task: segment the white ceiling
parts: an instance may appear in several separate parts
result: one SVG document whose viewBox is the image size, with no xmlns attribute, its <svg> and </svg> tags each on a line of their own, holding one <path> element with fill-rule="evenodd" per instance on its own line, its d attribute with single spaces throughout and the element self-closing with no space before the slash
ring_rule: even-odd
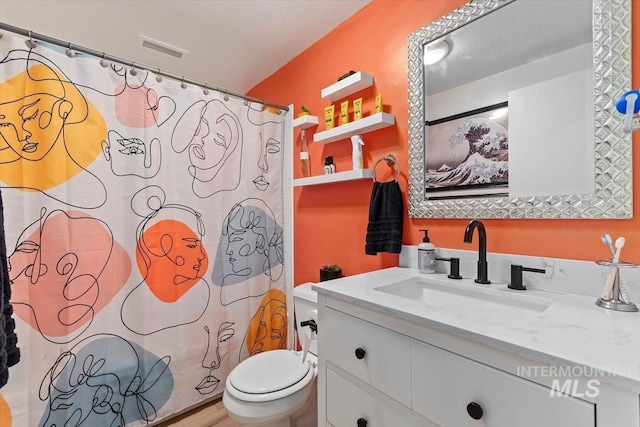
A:
<svg viewBox="0 0 640 427">
<path fill-rule="evenodd" d="M 139 0 L 0 0 L 0 21 L 5 23 L 127 59 L 172 73 L 233 91 L 244 93 L 277 70 L 366 5 L 370 0 Z M 140 34 L 188 51 L 181 60 L 141 46 Z"/>
</svg>

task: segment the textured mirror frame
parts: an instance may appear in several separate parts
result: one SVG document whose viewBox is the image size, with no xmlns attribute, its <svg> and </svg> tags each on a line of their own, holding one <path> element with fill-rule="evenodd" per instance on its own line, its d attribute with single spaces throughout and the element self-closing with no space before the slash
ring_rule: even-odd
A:
<svg viewBox="0 0 640 427">
<path fill-rule="evenodd" d="M 495 197 L 429 200 L 425 198 L 424 184 L 425 172 L 424 150 L 425 128 L 423 45 L 515 0 L 474 0 L 410 35 L 408 39 L 408 70 L 409 164 L 409 217 L 416 218 L 579 218 L 587 219 L 632 218 L 632 153 L 631 134 L 623 131 L 623 116 L 616 111 L 615 102 L 621 94 L 630 89 L 631 67 L 631 0 L 593 0 L 593 28 L 595 128 L 594 146 L 595 150 L 595 192 L 591 194 L 538 197 Z"/>
</svg>

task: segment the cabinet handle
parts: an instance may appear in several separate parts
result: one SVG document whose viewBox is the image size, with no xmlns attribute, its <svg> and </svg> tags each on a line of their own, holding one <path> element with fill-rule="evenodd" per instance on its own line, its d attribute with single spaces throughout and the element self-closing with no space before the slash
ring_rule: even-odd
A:
<svg viewBox="0 0 640 427">
<path fill-rule="evenodd" d="M 363 418 L 359 418 L 357 421 L 357 427 L 366 427 L 367 425 L 367 420 Z"/>
<path fill-rule="evenodd" d="M 476 420 L 480 420 L 483 416 L 483 410 L 481 406 L 477 403 L 476 402 L 472 402 L 468 404 L 466 408 L 469 415 L 472 418 Z"/>
<path fill-rule="evenodd" d="M 362 348 L 357 348 L 355 351 L 355 355 L 357 359 L 362 359 L 365 357 L 366 351 Z"/>
</svg>

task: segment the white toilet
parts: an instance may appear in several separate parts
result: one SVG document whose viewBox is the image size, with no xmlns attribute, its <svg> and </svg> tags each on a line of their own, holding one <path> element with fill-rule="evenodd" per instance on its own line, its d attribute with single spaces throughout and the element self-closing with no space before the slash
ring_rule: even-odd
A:
<svg viewBox="0 0 640 427">
<path fill-rule="evenodd" d="M 245 360 L 235 367 L 227 378 L 223 398 L 223 404 L 230 418 L 242 426 L 283 427 L 317 427 L 317 340 L 312 340 L 306 362 L 302 363 L 302 352 L 287 350 L 273 350 L 257 354 Z M 296 315 L 297 329 L 302 343 L 303 330 L 301 324 L 309 317 L 311 311 L 317 309 L 317 296 L 310 283 L 294 287 L 294 308 Z"/>
</svg>

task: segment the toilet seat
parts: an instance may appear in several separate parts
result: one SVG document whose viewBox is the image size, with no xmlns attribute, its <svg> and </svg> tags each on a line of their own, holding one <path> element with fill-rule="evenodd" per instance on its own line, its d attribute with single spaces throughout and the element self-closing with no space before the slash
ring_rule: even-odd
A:
<svg viewBox="0 0 640 427">
<path fill-rule="evenodd" d="M 315 378 L 315 371 L 309 361 L 302 362 L 301 356 L 287 350 L 273 350 L 255 355 L 244 361 L 233 370 L 226 380 L 227 390 L 233 397 L 248 402 L 265 402 L 283 398 L 291 395 L 302 389 Z"/>
</svg>

